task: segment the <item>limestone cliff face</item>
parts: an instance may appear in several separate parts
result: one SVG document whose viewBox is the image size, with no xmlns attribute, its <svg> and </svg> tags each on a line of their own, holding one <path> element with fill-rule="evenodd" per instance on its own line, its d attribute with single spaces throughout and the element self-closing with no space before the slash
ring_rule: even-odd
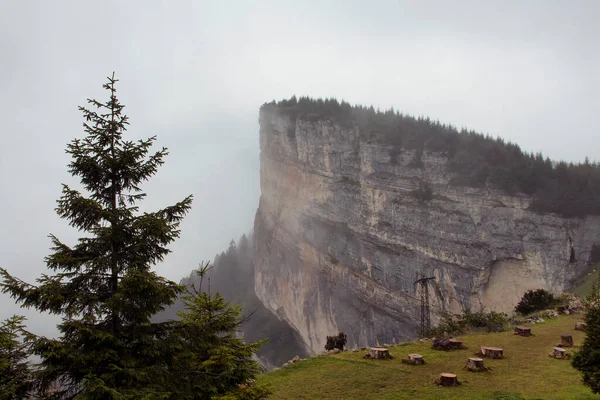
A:
<svg viewBox="0 0 600 400">
<path fill-rule="evenodd" d="M 462 308 L 485 309 L 510 312 L 527 289 L 542 288 L 558 293 L 568 288 L 572 280 L 581 274 L 589 263 L 592 247 L 600 243 L 600 218 L 596 216 L 568 219 L 552 214 L 539 214 L 527 210 L 531 199 L 525 196 L 508 196 L 496 189 L 473 189 L 449 185 L 452 175 L 446 167 L 447 159 L 439 153 L 422 153 L 422 167 L 414 167 L 415 152 L 361 141 L 357 128 L 346 128 L 331 119 L 292 119 L 269 110 L 262 110 L 260 117 L 261 198 L 255 221 L 256 266 L 255 290 L 262 302 L 298 331 L 309 349 L 315 352 L 322 351 L 327 336 L 342 331 L 348 335 L 349 345 L 365 346 L 414 337 L 419 319 L 419 291 L 414 282 L 419 274 L 437 277 L 430 290 L 433 323 L 442 311 L 459 312 Z M 433 190 L 433 198 L 428 201 L 419 200 L 414 191 L 424 182 Z M 570 263 L 571 245 L 574 249 L 575 261 Z"/>
</svg>

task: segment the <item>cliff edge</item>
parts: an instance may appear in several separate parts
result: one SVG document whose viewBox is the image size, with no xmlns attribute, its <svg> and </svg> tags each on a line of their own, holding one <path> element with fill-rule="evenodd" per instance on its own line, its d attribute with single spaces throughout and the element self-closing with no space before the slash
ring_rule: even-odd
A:
<svg viewBox="0 0 600 400">
<path fill-rule="evenodd" d="M 442 312 L 457 312 L 465 308 L 510 312 L 526 290 L 540 287 L 555 293 L 565 291 L 590 263 L 600 244 L 600 217 L 596 215 L 569 217 L 556 213 L 532 212 L 533 196 L 521 193 L 508 194 L 505 190 L 488 183 L 475 187 L 456 184 L 458 175 L 450 166 L 452 155 L 427 144 L 412 146 L 377 139 L 376 135 L 365 135 L 365 126 L 322 115 L 283 112 L 280 106 L 271 103 L 260 108 L 261 198 L 255 221 L 255 292 L 265 305 L 297 330 L 310 351 L 321 352 L 327 336 L 342 331 L 348 335 L 348 346 L 365 346 L 414 338 L 419 320 L 419 287 L 413 283 L 421 275 L 436 277 L 429 290 L 432 306 L 432 323 L 436 322 Z"/>
</svg>

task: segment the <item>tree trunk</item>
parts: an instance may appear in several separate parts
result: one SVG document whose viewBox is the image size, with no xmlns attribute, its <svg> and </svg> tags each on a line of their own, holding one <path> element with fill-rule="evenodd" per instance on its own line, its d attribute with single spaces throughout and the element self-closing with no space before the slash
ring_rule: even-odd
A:
<svg viewBox="0 0 600 400">
<path fill-rule="evenodd" d="M 475 372 L 483 372 L 488 370 L 489 369 L 484 366 L 484 360 L 481 358 L 468 358 L 467 364 L 466 364 L 465 368 L 470 371 Z"/>
<path fill-rule="evenodd" d="M 562 335 L 561 336 L 561 347 L 573 347 L 573 339 L 572 335 L 568 334 L 564 334 Z"/>
<path fill-rule="evenodd" d="M 587 329 L 587 324 L 584 322 L 577 322 L 574 329 L 576 330 L 583 331 L 585 332 Z"/>
<path fill-rule="evenodd" d="M 385 348 L 370 348 L 369 357 L 375 359 L 390 359 L 391 357 L 389 353 L 389 350 Z"/>
<path fill-rule="evenodd" d="M 553 349 L 553 353 L 550 353 L 549 356 L 550 357 L 558 359 L 568 359 L 571 357 L 570 356 L 564 348 L 558 347 L 554 347 Z"/>
<path fill-rule="evenodd" d="M 532 335 L 531 330 L 531 328 L 521 326 L 517 326 L 514 331 L 515 336 L 516 335 L 525 336 L 530 336 Z"/>
<path fill-rule="evenodd" d="M 463 347 L 463 343 L 461 340 L 455 339 L 449 339 L 450 344 L 450 348 L 454 350 L 462 349 Z"/>
<path fill-rule="evenodd" d="M 408 359 L 403 359 L 402 362 L 403 364 L 416 365 L 421 365 L 425 364 L 424 360 L 422 355 L 418 354 L 409 354 L 407 358 Z"/>
<path fill-rule="evenodd" d="M 432 344 L 432 348 L 436 350 L 443 350 L 448 351 L 451 349 L 451 345 L 449 340 L 447 339 L 435 339 Z"/>
<path fill-rule="evenodd" d="M 456 386 L 460 385 L 460 383 L 457 378 L 456 374 L 446 373 L 441 373 L 439 377 L 436 381 L 437 384 L 443 386 Z"/>
<path fill-rule="evenodd" d="M 117 221 L 116 212 L 118 204 L 117 199 L 118 194 L 117 189 L 117 171 L 115 171 L 116 158 L 115 151 L 115 136 L 116 132 L 115 123 L 115 109 L 113 99 L 115 98 L 111 96 L 111 121 L 110 125 L 111 139 L 110 149 L 112 166 L 110 175 L 111 183 L 111 206 L 110 211 L 111 243 L 111 277 L 110 281 L 111 289 L 111 296 L 113 299 L 117 297 L 119 289 L 118 285 L 119 281 L 119 275 L 117 258 L 118 250 L 115 245 L 116 244 L 115 231 L 117 228 Z M 111 308 L 111 320 L 113 333 L 118 333 L 120 326 L 120 319 L 115 302 Z M 114 97 L 114 83 L 111 83 L 111 93 Z"/>
<path fill-rule="evenodd" d="M 503 350 L 504 349 L 500 348 L 481 346 L 480 355 L 483 357 L 485 357 L 493 359 L 502 359 L 503 357 Z"/>
</svg>

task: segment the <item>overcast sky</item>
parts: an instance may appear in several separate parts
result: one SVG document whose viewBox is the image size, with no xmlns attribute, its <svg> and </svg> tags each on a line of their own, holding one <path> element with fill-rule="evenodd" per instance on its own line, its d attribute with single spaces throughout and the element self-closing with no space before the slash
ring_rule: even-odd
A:
<svg viewBox="0 0 600 400">
<path fill-rule="evenodd" d="M 600 92 L 600 1 L 359 1 L 96 1 L 52 1 L 0 0 L 0 184 L 0 265 L 24 280 L 32 281 L 44 271 L 43 257 L 49 253 L 49 232 L 70 243 L 79 235 L 53 212 L 63 183 L 74 182 L 66 171 L 65 144 L 83 134 L 79 107 L 88 98 L 107 99 L 101 87 L 113 70 L 119 79 L 118 94 L 130 118 L 130 138 L 158 135 L 158 145 L 171 149 L 165 165 L 147 186 L 147 208 L 163 207 L 194 193 L 193 209 L 182 225 L 182 236 L 172 247 L 174 252 L 157 271 L 177 281 L 203 260 L 210 260 L 233 239 L 251 230 L 259 196 L 258 107 L 266 101 L 300 95 L 331 97 L 382 108 L 393 107 L 411 115 L 423 115 L 517 142 L 527 151 L 541 151 L 552 158 L 579 161 L 587 155 L 598 160 Z M 33 332 L 52 335 L 55 319 L 20 310 L 7 296 L 1 295 L 0 320 L 16 312 L 27 314 Z"/>
</svg>

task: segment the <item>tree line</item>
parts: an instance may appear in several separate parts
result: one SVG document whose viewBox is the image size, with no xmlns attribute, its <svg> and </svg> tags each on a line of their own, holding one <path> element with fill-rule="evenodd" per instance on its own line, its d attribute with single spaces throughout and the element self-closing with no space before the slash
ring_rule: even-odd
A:
<svg viewBox="0 0 600 400">
<path fill-rule="evenodd" d="M 236 241 L 232 239 L 227 249 L 216 255 L 212 264 L 213 268 L 208 271 L 204 279 L 204 285 L 208 289 L 210 282 L 210 292 L 218 292 L 232 304 L 239 304 L 243 310 L 242 318 L 244 322 L 239 329 L 238 336 L 243 337 L 246 341 L 253 342 L 266 339 L 265 343 L 257 350 L 256 355 L 264 366 L 268 368 L 280 366 L 287 361 L 297 355 L 304 359 L 308 354 L 297 332 L 286 323 L 266 308 L 257 296 L 254 289 L 254 273 L 255 269 L 254 256 L 254 238 L 252 234 L 244 234 Z M 178 318 L 177 313 L 184 309 L 184 303 L 178 300 L 154 317 L 155 321 L 165 321 Z M 193 272 L 188 276 L 180 281 L 180 285 L 191 287 L 199 284 L 199 277 Z"/>
<path fill-rule="evenodd" d="M 392 163 L 399 149 L 414 150 L 415 156 L 413 166 L 422 167 L 421 156 L 425 150 L 440 153 L 447 157 L 449 170 L 457 174 L 451 183 L 458 186 L 479 187 L 492 185 L 511 195 L 521 193 L 533 197 L 530 209 L 537 212 L 554 213 L 567 217 L 577 217 L 587 215 L 600 215 L 600 165 L 587 159 L 580 163 L 554 162 L 540 153 L 527 153 L 516 144 L 466 129 L 458 129 L 450 124 L 443 124 L 430 118 L 409 116 L 393 109 L 382 111 L 363 106 L 353 106 L 346 102 L 333 99 L 316 99 L 294 96 L 287 100 L 262 104 L 262 110 L 275 111 L 291 118 L 294 122 L 297 118 L 314 121 L 323 118 L 331 118 L 345 127 L 358 129 L 361 141 L 382 143 L 393 146 L 390 155 Z"/>
<path fill-rule="evenodd" d="M 166 147 L 152 152 L 156 137 L 135 141 L 126 140 L 124 136 L 129 123 L 116 94 L 114 73 L 104 86 L 110 96 L 107 101 L 88 100 L 89 108 L 81 107 L 85 137 L 73 140 L 65 150 L 71 157 L 68 172 L 80 179 L 82 191 L 65 185 L 55 208 L 58 215 L 84 235 L 72 247 L 51 234 L 52 249 L 45 260 L 48 271 L 40 276 L 35 285 L 25 282 L 0 268 L 0 289 L 25 307 L 61 316 L 58 338 L 41 337 L 27 331 L 23 317 L 13 316 L 0 325 L 0 399 L 42 398 L 47 399 L 161 399 L 264 398 L 269 392 L 268 388 L 251 384 L 261 366 L 252 358 L 263 342 L 247 342 L 236 335 L 242 322 L 240 306 L 232 306 L 217 292 L 207 292 L 205 279 L 210 267 L 202 264 L 196 272 L 196 285 L 184 286 L 168 280 L 151 270 L 170 252 L 167 246 L 179 237 L 179 224 L 192 206 L 192 196 L 155 212 L 140 212 L 138 204 L 146 197 L 140 186 L 158 171 L 168 153 Z M 157 322 L 151 318 L 179 297 L 184 305 L 177 320 Z M 29 362 L 34 355 L 40 362 Z"/>
</svg>

